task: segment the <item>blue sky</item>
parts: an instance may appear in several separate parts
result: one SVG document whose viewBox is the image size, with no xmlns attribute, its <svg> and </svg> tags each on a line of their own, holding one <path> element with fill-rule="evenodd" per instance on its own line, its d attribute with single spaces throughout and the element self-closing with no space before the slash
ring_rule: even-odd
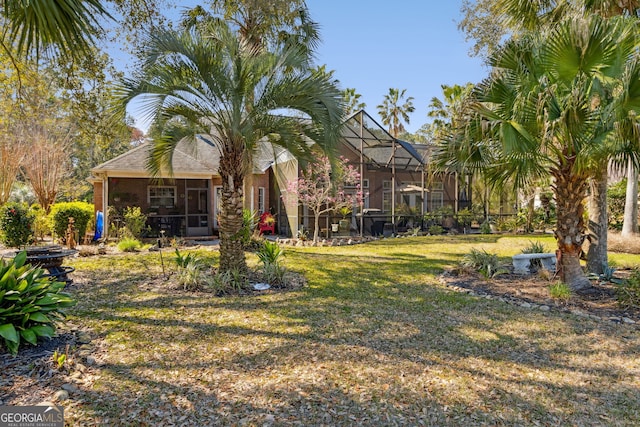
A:
<svg viewBox="0 0 640 427">
<path fill-rule="evenodd" d="M 407 127 L 410 132 L 414 132 L 429 121 L 427 114 L 429 101 L 435 96 L 442 98 L 441 84 L 479 83 L 488 73 L 479 58 L 473 58 L 468 55 L 469 44 L 465 43 L 464 36 L 457 28 L 457 22 L 461 20 L 460 8 L 462 0 L 429 1 L 425 0 L 306 0 L 312 19 L 320 24 L 322 42 L 317 53 L 317 64 L 326 64 L 328 70 L 335 70 L 335 77 L 340 80 L 342 88 L 355 88 L 362 96 L 361 101 L 366 104 L 366 109 L 376 120 L 380 121 L 376 106 L 381 103 L 390 88 L 406 89 L 406 95 L 414 97 L 415 110 Z M 197 4 L 196 0 L 184 0 L 177 10 Z M 147 126 L 139 121 L 138 126 L 146 130 Z"/>
<path fill-rule="evenodd" d="M 306 0 L 311 16 L 321 27 L 322 44 L 318 53 L 318 63 L 327 65 L 327 69 L 334 70 L 343 87 L 354 87 L 367 105 L 366 110 L 379 121 L 376 106 L 381 103 L 389 88 L 407 89 L 407 96 L 413 96 L 416 110 L 412 115 L 408 130 L 414 132 L 428 121 L 427 114 L 429 101 L 435 96 L 442 98 L 441 84 L 479 83 L 488 73 L 480 59 L 468 57 L 469 44 L 465 43 L 464 36 L 457 28 L 457 24 L 461 19 L 460 8 L 462 0 L 431 1 L 419 0 L 341 0 Z"/>
</svg>

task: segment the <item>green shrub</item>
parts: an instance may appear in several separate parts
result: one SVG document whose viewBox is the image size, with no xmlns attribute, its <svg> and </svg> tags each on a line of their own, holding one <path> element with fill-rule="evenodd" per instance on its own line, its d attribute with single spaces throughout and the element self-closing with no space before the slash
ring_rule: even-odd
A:
<svg viewBox="0 0 640 427">
<path fill-rule="evenodd" d="M 624 213 L 626 198 L 626 193 L 627 179 L 625 178 L 619 182 L 609 186 L 607 190 L 607 211 L 608 225 L 610 229 L 614 229 L 620 231 L 622 228 L 624 220 Z"/>
<path fill-rule="evenodd" d="M 490 234 L 492 233 L 490 221 L 485 221 L 481 224 L 480 229 L 481 234 Z"/>
<path fill-rule="evenodd" d="M 66 233 L 70 217 L 74 217 L 75 227 L 78 232 L 78 238 L 83 238 L 86 232 L 89 222 L 93 220 L 94 214 L 94 205 L 83 202 L 65 202 L 52 205 L 49 216 L 52 224 L 52 230 L 56 237 L 66 243 Z"/>
<path fill-rule="evenodd" d="M 443 234 L 444 230 L 442 226 L 438 225 L 433 225 L 429 227 L 428 232 L 431 235 L 439 235 Z"/>
<path fill-rule="evenodd" d="M 125 207 L 123 214 L 125 234 L 129 236 L 129 237 L 140 238 L 146 226 L 147 216 L 141 212 L 140 207 Z"/>
<path fill-rule="evenodd" d="M 33 233 L 35 239 L 44 240 L 45 236 L 51 235 L 51 223 L 45 211 L 41 208 L 39 204 L 32 204 L 29 210 L 32 214 L 34 218 L 33 227 Z"/>
<path fill-rule="evenodd" d="M 619 305 L 624 308 L 640 308 L 640 270 L 637 270 L 632 273 L 628 279 L 617 285 L 616 297 Z"/>
<path fill-rule="evenodd" d="M 503 268 L 498 258 L 497 254 L 488 253 L 484 250 L 471 249 L 470 253 L 464 255 L 461 264 L 465 267 L 474 269 L 478 271 L 486 277 L 493 277 L 499 274 L 506 273 L 506 269 Z"/>
<path fill-rule="evenodd" d="M 549 290 L 551 298 L 567 302 L 571 297 L 571 288 L 566 284 L 560 281 L 556 282 L 556 283 L 549 286 Z"/>
<path fill-rule="evenodd" d="M 26 252 L 22 252 L 13 259 L 9 261 L 0 260 L 0 335 L 10 353 L 16 354 L 22 340 L 36 346 L 38 337 L 52 337 L 55 333 L 55 323 L 65 317 L 62 309 L 75 305 L 75 300 L 65 293 L 61 292 L 66 283 L 54 281 L 43 275 L 44 271 L 26 264 Z"/>
<path fill-rule="evenodd" d="M 33 227 L 34 217 L 23 204 L 15 203 L 8 203 L 2 206 L 0 213 L 0 236 L 3 244 L 10 247 L 18 247 L 26 245 L 33 241 Z"/>
<path fill-rule="evenodd" d="M 132 238 L 123 238 L 117 245 L 118 250 L 122 251 L 123 252 L 134 252 L 138 251 L 142 248 L 142 244 L 139 240 Z"/>
</svg>

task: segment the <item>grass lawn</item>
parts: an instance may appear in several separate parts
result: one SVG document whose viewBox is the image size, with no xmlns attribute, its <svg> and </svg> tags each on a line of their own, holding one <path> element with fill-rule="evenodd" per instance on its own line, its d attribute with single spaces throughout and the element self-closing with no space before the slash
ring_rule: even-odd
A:
<svg viewBox="0 0 640 427">
<path fill-rule="evenodd" d="M 485 249 L 508 258 L 537 237 L 485 236 L 395 238 L 349 247 L 286 249 L 286 267 L 305 274 L 309 285 L 295 291 L 239 297 L 215 297 L 205 293 L 188 293 L 156 285 L 162 275 L 158 253 L 79 259 L 75 261 L 78 305 L 71 311 L 72 322 L 90 328 L 100 363 L 90 384 L 81 386 L 81 397 L 65 402 L 65 415 L 71 425 L 211 426 L 216 425 L 371 425 L 375 426 L 416 425 L 442 426 L 499 425 L 635 426 L 640 424 L 640 328 L 590 320 L 558 312 L 541 312 L 450 291 L 438 284 L 436 276 L 445 267 L 454 265 L 472 248 Z M 612 256 L 618 265 L 640 266 L 640 256 Z M 200 252 L 214 263 L 218 252 Z M 550 250 L 555 247 L 552 237 L 543 238 Z"/>
</svg>

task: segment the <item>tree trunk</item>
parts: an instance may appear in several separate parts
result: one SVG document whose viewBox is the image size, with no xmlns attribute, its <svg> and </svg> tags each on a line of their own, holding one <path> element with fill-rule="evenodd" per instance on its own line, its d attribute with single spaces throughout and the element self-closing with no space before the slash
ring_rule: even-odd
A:
<svg viewBox="0 0 640 427">
<path fill-rule="evenodd" d="M 626 196 L 623 226 L 621 234 L 624 237 L 630 237 L 638 234 L 638 170 L 629 161 L 628 170 Z"/>
<path fill-rule="evenodd" d="M 588 234 L 589 246 L 587 254 L 587 271 L 599 275 L 604 273 L 608 267 L 607 247 L 608 231 L 607 198 L 608 172 L 606 162 L 596 174 L 590 182 L 589 212 L 589 230 Z"/>
<path fill-rule="evenodd" d="M 220 273 L 235 270 L 246 278 L 247 268 L 242 241 L 243 211 L 243 182 L 244 175 L 243 171 L 242 154 L 229 151 L 225 151 L 221 157 L 219 171 L 222 181 L 221 208 L 219 220 L 220 246 Z"/>
<path fill-rule="evenodd" d="M 585 289 L 591 286 L 580 265 L 580 258 L 585 230 L 583 215 L 584 211 L 583 200 L 586 194 L 587 180 L 583 177 L 577 176 L 571 170 L 571 164 L 564 164 L 562 169 L 552 171 L 555 181 L 553 188 L 555 194 L 557 209 L 557 228 L 555 232 L 555 236 L 558 244 L 559 258 L 558 266 L 561 280 L 569 286 L 572 290 L 577 291 Z"/>
<path fill-rule="evenodd" d="M 318 212 L 314 212 L 314 220 L 315 224 L 314 225 L 314 229 L 313 242 L 316 243 L 318 242 L 320 224 L 319 226 L 320 213 Z"/>
</svg>

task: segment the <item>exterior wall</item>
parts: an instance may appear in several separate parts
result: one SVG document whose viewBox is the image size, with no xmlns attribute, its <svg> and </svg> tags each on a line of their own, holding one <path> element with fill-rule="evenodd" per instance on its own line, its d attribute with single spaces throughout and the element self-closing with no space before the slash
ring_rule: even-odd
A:
<svg viewBox="0 0 640 427">
<path fill-rule="evenodd" d="M 93 182 L 94 205 L 95 210 L 98 211 L 104 212 L 103 188 L 103 182 L 97 180 Z"/>
</svg>

